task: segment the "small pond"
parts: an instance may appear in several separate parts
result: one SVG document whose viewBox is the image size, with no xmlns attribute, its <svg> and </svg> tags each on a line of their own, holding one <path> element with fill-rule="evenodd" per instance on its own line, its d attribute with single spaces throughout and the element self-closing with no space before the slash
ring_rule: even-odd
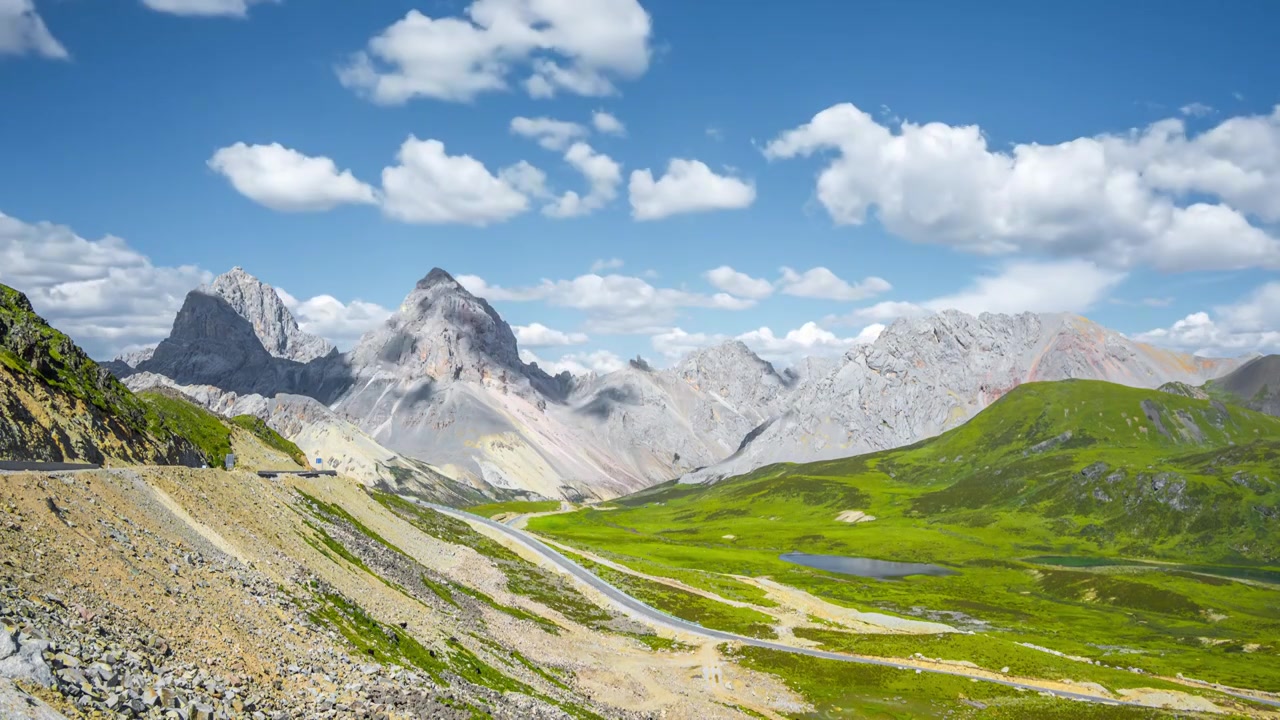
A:
<svg viewBox="0 0 1280 720">
<path fill-rule="evenodd" d="M 855 557 L 826 555 L 815 555 L 791 551 L 778 557 L 782 561 L 807 567 L 843 574 L 880 579 L 890 579 L 916 575 L 928 575 L 941 576 L 957 574 L 953 571 L 933 564 L 896 562 Z"/>
</svg>

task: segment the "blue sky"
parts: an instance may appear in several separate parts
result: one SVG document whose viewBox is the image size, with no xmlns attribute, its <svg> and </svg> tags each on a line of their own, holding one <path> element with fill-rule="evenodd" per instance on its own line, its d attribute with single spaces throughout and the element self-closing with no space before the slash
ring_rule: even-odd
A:
<svg viewBox="0 0 1280 720">
<path fill-rule="evenodd" d="M 595 0 L 562 17 L 548 0 L 411 1 L 281 0 L 0 0 L 0 214 L 0 280 L 28 292 L 39 309 L 99 356 L 161 338 L 186 289 L 237 264 L 289 293 L 304 326 L 348 344 L 434 265 L 446 268 L 493 302 L 543 362 L 602 368 L 637 352 L 661 363 L 698 344 L 741 335 L 761 353 L 784 364 L 809 353 L 835 354 L 896 316 L 939 309 L 1076 311 L 1122 331 L 1190 351 L 1230 354 L 1280 349 L 1280 122 L 1275 3 L 1169 3 L 1156 14 L 1135 3 L 798 2 L 744 5 L 723 0 Z M 562 141 L 512 131 L 520 117 L 579 124 Z M 546 212 L 569 191 L 577 193 L 576 217 Z M 592 126 L 596 112 L 609 113 L 626 131 Z M 647 170 L 660 187 L 647 195 L 632 173 Z M 521 161 L 545 174 L 515 173 Z"/>
</svg>

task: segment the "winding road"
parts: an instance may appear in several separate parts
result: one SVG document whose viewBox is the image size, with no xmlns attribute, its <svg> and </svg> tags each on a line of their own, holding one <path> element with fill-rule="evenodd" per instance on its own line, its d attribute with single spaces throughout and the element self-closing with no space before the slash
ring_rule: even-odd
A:
<svg viewBox="0 0 1280 720">
<path fill-rule="evenodd" d="M 504 533 L 551 562 L 561 571 L 574 577 L 598 591 L 631 614 L 671 629 L 700 636 L 705 638 L 829 660 L 895 668 L 900 670 L 949 675 L 1001 685 L 1017 689 L 1050 694 L 1061 698 L 1116 706 L 1152 707 L 1141 703 L 1048 688 L 1033 684 L 995 678 L 958 669 L 921 668 L 886 659 L 850 655 L 781 644 L 712 629 L 673 616 L 655 608 L 621 591 L 531 535 L 510 525 L 467 512 L 439 505 L 422 503 L 439 512 L 461 520 L 484 525 Z M 1280 702 L 1239 695 L 1242 699 L 1274 705 L 1280 707 Z M 508 521 L 515 523 L 521 515 Z"/>
</svg>

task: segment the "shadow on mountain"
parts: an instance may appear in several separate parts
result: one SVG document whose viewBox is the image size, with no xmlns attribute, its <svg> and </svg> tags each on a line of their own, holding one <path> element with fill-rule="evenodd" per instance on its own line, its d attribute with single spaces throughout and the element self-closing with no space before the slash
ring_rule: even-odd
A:
<svg viewBox="0 0 1280 720">
<path fill-rule="evenodd" d="M 602 419 L 608 419 L 616 408 L 626 405 L 635 406 L 640 404 L 640 395 L 635 389 L 628 386 L 622 387 L 612 387 L 601 390 L 588 402 L 575 411 L 579 413 Z"/>
<path fill-rule="evenodd" d="M 263 346 L 250 322 L 241 316 L 222 298 L 197 291 L 189 293 L 175 320 L 170 336 L 157 346 L 151 358 L 139 364 L 132 372 L 150 372 L 163 375 L 182 385 L 208 385 L 241 395 L 254 394 L 271 397 L 281 394 L 306 395 L 328 405 L 350 388 L 354 381 L 351 369 L 346 359 L 335 351 L 324 357 L 304 363 L 273 356 Z"/>
</svg>

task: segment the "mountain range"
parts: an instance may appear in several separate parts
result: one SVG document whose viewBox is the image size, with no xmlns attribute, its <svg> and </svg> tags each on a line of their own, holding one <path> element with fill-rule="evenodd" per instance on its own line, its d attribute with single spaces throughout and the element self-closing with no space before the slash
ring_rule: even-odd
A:
<svg viewBox="0 0 1280 720">
<path fill-rule="evenodd" d="M 1147 346 L 1075 315 L 970 315 L 952 311 L 892 323 L 874 343 L 852 347 L 840 360 L 779 370 L 736 341 L 696 351 L 670 368 L 656 369 L 639 360 L 604 376 L 550 375 L 536 364 L 522 361 L 514 332 L 488 302 L 472 294 L 444 270 L 434 269 L 420 280 L 388 320 L 343 353 L 302 329 L 272 287 L 237 267 L 188 295 L 168 337 L 154 348 L 106 364 L 132 388 L 169 387 L 222 414 L 255 414 L 325 464 L 362 480 L 440 499 L 535 496 L 604 500 L 680 476 L 686 482 L 715 480 L 773 462 L 820 460 L 906 445 L 957 426 L 1022 382 L 1072 378 L 1099 379 L 1148 389 L 1175 381 L 1197 385 L 1236 369 L 1241 360 L 1200 358 Z"/>
</svg>

